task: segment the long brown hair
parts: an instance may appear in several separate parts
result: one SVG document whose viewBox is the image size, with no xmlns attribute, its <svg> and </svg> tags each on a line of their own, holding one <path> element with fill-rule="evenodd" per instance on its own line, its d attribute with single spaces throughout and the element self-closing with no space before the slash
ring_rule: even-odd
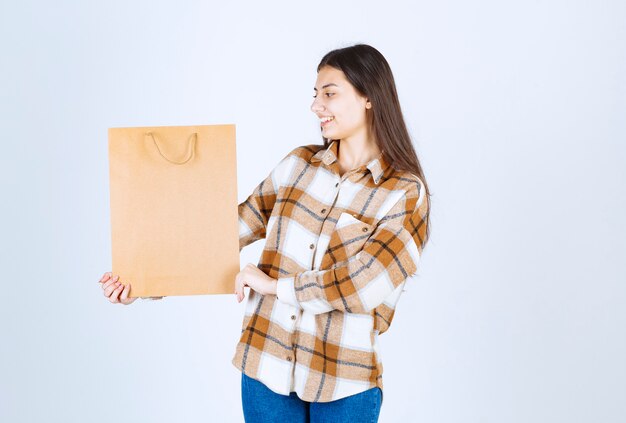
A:
<svg viewBox="0 0 626 423">
<path fill-rule="evenodd" d="M 423 183 L 426 191 L 426 201 L 430 204 L 430 191 L 403 117 L 392 72 L 388 62 L 378 50 L 368 44 L 357 44 L 352 46 L 332 50 L 324 55 L 317 67 L 317 73 L 325 66 L 330 66 L 343 72 L 348 80 L 361 95 L 367 97 L 372 105 L 371 109 L 366 109 L 366 118 L 370 131 L 375 137 L 375 142 L 389 164 L 398 171 L 407 171 L 418 176 Z M 427 220 L 426 240 L 430 235 L 430 218 L 426 216 Z M 332 140 L 322 137 L 324 141 L 324 146 L 328 147 Z"/>
</svg>

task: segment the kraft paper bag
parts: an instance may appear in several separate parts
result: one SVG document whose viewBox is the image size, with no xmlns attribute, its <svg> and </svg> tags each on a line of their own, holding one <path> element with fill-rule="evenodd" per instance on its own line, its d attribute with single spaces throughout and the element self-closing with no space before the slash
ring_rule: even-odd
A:
<svg viewBox="0 0 626 423">
<path fill-rule="evenodd" d="M 222 125 L 108 128 L 109 146 L 111 227 L 112 241 L 112 271 L 124 284 L 131 283 L 130 297 L 214 294 L 233 294 L 236 274 L 240 271 L 239 252 L 236 165 L 235 124 Z"/>
</svg>

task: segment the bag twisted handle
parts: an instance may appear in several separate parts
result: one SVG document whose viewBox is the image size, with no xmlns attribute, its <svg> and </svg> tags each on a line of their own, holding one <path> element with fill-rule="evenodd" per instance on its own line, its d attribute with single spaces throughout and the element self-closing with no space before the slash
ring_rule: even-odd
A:
<svg viewBox="0 0 626 423">
<path fill-rule="evenodd" d="M 178 162 L 171 160 L 164 155 L 161 151 L 156 141 L 153 133 L 151 132 L 147 132 L 146 135 L 150 135 L 159 153 L 163 158 L 169 162 L 174 164 L 181 165 L 187 163 L 195 154 L 195 147 L 198 135 L 197 132 L 192 134 L 194 137 L 193 141 L 191 142 L 191 146 L 189 156 L 187 159 L 181 162 Z M 188 149 L 189 151 L 189 146 Z"/>
</svg>

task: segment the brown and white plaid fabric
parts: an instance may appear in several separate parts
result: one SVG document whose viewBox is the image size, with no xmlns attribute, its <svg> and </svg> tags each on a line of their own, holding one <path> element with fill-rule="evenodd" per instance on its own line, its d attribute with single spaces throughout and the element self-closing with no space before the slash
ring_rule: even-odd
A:
<svg viewBox="0 0 626 423">
<path fill-rule="evenodd" d="M 377 337 L 388 329 L 407 278 L 416 274 L 418 262 L 424 246 L 429 207 L 424 185 L 415 174 L 397 171 L 387 163 L 383 155 L 340 176 L 337 158 L 339 141 L 334 141 L 326 148 L 321 145 L 300 146 L 289 153 L 238 207 L 240 248 L 262 238 L 266 239 L 258 267 L 270 276 L 278 280 L 277 295 L 261 295 L 251 290 L 247 300 L 241 335 L 232 363 L 248 376 L 261 381 L 273 391 L 287 396 L 294 390 L 301 399 L 311 402 L 328 402 L 361 392 L 376 386 L 382 388 L 382 366 Z"/>
</svg>

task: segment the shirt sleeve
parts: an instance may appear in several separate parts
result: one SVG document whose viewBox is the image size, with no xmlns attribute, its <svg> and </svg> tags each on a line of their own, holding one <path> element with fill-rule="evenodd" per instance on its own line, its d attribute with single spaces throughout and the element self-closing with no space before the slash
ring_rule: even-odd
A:
<svg viewBox="0 0 626 423">
<path fill-rule="evenodd" d="M 295 158 L 296 148 L 288 154 L 276 165 L 265 179 L 260 182 L 246 200 L 238 205 L 239 225 L 239 252 L 246 246 L 266 236 L 266 228 L 273 209 L 276 202 L 276 198 L 280 187 L 284 185 L 291 169 Z"/>
<path fill-rule="evenodd" d="M 378 306 L 408 278 L 416 273 L 419 260 L 426 241 L 429 212 L 429 203 L 425 189 L 421 183 L 415 185 L 418 189 L 408 191 L 379 222 L 361 250 L 347 260 L 333 268 L 321 270 L 306 270 L 282 277 L 277 279 L 277 296 L 280 301 L 296 306 L 315 314 L 327 312 L 334 309 L 350 313 L 368 313 Z"/>
</svg>

